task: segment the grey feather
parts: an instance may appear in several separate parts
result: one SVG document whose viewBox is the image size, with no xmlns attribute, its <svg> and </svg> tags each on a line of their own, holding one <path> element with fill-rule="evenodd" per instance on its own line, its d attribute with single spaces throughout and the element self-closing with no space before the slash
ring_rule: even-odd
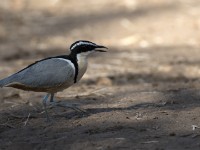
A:
<svg viewBox="0 0 200 150">
<path fill-rule="evenodd" d="M 5 84 L 5 79 L 1 79 L 3 80 L 0 80 L 0 87 L 2 88 Z"/>
<path fill-rule="evenodd" d="M 3 87 L 8 84 L 12 82 L 13 76 L 12 75 L 8 77 L 1 80 L 0 81 L 0 87 Z"/>
<path fill-rule="evenodd" d="M 50 59 L 45 60 L 35 63 L 37 64 L 32 65 L 29 67 L 0 81 L 0 87 L 5 86 L 9 84 L 16 83 L 22 84 L 29 87 L 40 88 L 49 88 L 56 87 L 60 85 L 64 84 L 67 86 L 68 86 L 72 85 L 74 80 L 73 79 L 75 75 L 75 71 L 73 67 L 73 64 L 70 64 L 69 62 L 62 59 L 56 58 L 52 58 Z"/>
</svg>

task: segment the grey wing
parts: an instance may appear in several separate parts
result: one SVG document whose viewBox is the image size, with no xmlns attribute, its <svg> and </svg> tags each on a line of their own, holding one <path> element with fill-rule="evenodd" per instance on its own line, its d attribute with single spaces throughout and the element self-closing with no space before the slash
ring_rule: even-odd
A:
<svg viewBox="0 0 200 150">
<path fill-rule="evenodd" d="M 49 59 L 38 62 L 35 64 L 23 70 L 18 73 L 13 75 L 12 83 L 13 82 L 18 83 L 31 87 L 52 87 L 57 86 L 63 84 L 73 84 L 74 80 L 75 73 L 75 69 L 73 63 L 71 63 L 71 61 L 65 59 L 57 58 L 52 58 L 50 59 Z"/>
</svg>

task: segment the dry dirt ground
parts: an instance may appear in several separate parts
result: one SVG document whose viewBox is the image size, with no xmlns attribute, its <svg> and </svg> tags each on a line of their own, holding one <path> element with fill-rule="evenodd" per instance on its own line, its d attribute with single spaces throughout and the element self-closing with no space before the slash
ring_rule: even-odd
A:
<svg viewBox="0 0 200 150">
<path fill-rule="evenodd" d="M 88 70 L 83 79 L 76 85 L 56 95 L 56 100 L 79 104 L 88 114 L 83 114 L 73 110 L 57 107 L 48 109 L 52 119 L 51 124 L 45 122 L 45 116 L 42 105 L 43 93 L 26 92 L 10 88 L 0 89 L 0 149 L 12 150 L 21 149 L 65 149 L 76 150 L 80 149 L 95 150 L 120 149 L 147 150 L 182 150 L 189 149 L 200 150 L 200 86 L 199 82 L 200 72 L 200 47 L 199 43 L 200 37 L 200 2 L 196 0 L 124 0 L 101 0 L 97 1 L 89 0 L 82 1 L 74 0 L 56 0 L 46 1 L 32 0 L 28 1 L 24 0 L 2 0 L 0 12 L 0 79 L 21 69 L 32 62 L 45 57 L 64 54 L 68 52 L 68 48 L 73 41 L 80 39 L 86 39 L 109 47 L 107 54 L 96 54 L 90 57 Z"/>
</svg>

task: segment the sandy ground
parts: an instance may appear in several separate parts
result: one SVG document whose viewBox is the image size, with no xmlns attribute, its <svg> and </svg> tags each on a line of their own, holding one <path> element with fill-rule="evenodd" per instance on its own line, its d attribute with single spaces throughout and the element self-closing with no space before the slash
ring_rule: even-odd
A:
<svg viewBox="0 0 200 150">
<path fill-rule="evenodd" d="M 73 110 L 57 107 L 48 109 L 52 120 L 51 124 L 45 122 L 45 117 L 41 100 L 45 93 L 26 92 L 10 88 L 0 89 L 0 149 L 12 150 L 21 149 L 67 149 L 76 150 L 81 149 L 94 150 L 115 149 L 154 150 L 183 150 L 187 149 L 200 150 L 200 94 L 199 90 L 200 62 L 199 44 L 200 36 L 200 2 L 193 0 L 149 0 L 126 0 L 96 1 L 88 0 L 84 1 L 60 0 L 43 1 L 43 4 L 37 0 L 28 2 L 24 0 L 16 0 L 12 1 L 2 1 L 0 12 L 0 78 L 5 77 L 21 69 L 31 63 L 45 57 L 68 53 L 68 48 L 73 41 L 80 39 L 89 40 L 109 47 L 107 54 L 96 54 L 90 57 L 88 70 L 82 80 L 76 85 L 56 95 L 57 100 L 79 105 L 87 114 L 80 113 Z"/>
</svg>

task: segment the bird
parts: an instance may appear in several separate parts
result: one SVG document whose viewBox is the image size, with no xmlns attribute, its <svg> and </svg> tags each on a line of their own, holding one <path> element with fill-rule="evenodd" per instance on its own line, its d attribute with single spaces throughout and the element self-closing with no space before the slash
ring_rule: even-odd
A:
<svg viewBox="0 0 200 150">
<path fill-rule="evenodd" d="M 54 102 L 54 97 L 57 92 L 60 92 L 70 87 L 78 82 L 86 72 L 88 64 L 88 59 L 87 59 L 89 55 L 95 52 L 106 52 L 107 47 L 93 43 L 93 42 L 85 40 L 79 40 L 72 43 L 69 49 L 70 53 L 67 55 L 62 55 L 45 58 L 34 62 L 23 69 L 1 80 L 0 81 L 0 88 L 6 87 L 10 87 L 26 91 L 41 92 L 45 92 L 46 94 L 42 101 L 47 121 L 50 121 L 46 106 L 49 98 L 50 103 L 59 104 Z M 76 110 L 82 110 L 72 105 L 64 105 L 64 106 L 72 108 Z"/>
</svg>

